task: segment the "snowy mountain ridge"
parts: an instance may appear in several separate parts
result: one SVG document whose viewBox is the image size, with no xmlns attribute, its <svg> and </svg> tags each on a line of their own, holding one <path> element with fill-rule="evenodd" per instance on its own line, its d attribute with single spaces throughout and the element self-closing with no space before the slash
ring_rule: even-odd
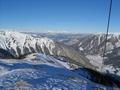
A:
<svg viewBox="0 0 120 90">
<path fill-rule="evenodd" d="M 30 47 L 34 48 L 35 52 L 37 52 L 37 50 L 35 48 L 35 42 L 37 44 L 41 44 L 39 45 L 43 48 L 46 44 L 46 46 L 48 49 L 50 53 L 51 54 L 52 54 L 51 50 L 54 46 L 55 47 L 54 43 L 51 39 L 45 38 L 34 38 L 29 35 L 21 33 L 14 31 L 6 31 L 4 32 L 0 32 L 0 39 L 2 44 L 0 46 L 1 47 L 4 49 L 8 48 L 9 50 L 11 48 L 15 50 L 17 56 L 19 56 L 19 54 L 16 49 L 17 47 L 20 48 L 21 52 L 21 54 L 25 54 L 25 52 L 23 50 L 24 47 L 28 48 L 28 51 L 31 52 L 32 52 L 30 48 Z M 44 52 L 44 48 L 42 51 Z"/>
<path fill-rule="evenodd" d="M 89 63 L 89 60 L 78 52 L 72 48 L 68 46 L 67 46 L 62 43 L 57 42 L 45 37 L 42 37 L 38 38 L 40 37 L 36 38 L 38 37 L 33 37 L 30 35 L 21 33 L 14 31 L 1 31 L 0 34 L 0 43 L 1 41 L 0 45 L 1 49 L 0 47 L 1 54 L 0 52 L 1 57 L 7 57 L 4 55 L 11 54 L 15 57 L 19 57 L 21 58 L 25 56 L 26 55 L 33 53 L 40 53 L 48 55 L 63 56 L 69 58 L 69 61 L 78 65 L 78 66 L 82 66 L 88 68 L 96 69 L 96 67 L 95 67 Z"/>
</svg>

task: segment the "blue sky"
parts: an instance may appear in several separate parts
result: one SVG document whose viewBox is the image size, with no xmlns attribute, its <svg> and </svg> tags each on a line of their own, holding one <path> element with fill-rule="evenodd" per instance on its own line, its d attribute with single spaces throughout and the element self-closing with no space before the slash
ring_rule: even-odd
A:
<svg viewBox="0 0 120 90">
<path fill-rule="evenodd" d="M 0 29 L 15 29 L 21 31 L 26 31 L 45 32 L 51 31 L 60 32 L 64 32 L 62 31 L 68 32 L 72 32 L 76 33 L 80 32 L 84 33 L 93 32 L 105 32 L 106 28 L 107 21 L 108 15 L 109 0 L 0 0 Z M 113 6 L 112 11 L 110 28 L 110 32 L 120 32 L 120 0 L 113 0 Z"/>
</svg>

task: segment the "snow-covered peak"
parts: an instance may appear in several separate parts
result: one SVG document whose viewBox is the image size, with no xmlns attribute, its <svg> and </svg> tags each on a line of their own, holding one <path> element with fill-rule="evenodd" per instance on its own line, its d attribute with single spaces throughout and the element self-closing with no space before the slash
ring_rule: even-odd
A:
<svg viewBox="0 0 120 90">
<path fill-rule="evenodd" d="M 22 58 L 27 55 L 29 54 L 36 53 L 41 53 L 47 55 L 63 56 L 66 57 L 71 58 L 69 59 L 74 61 L 73 62 L 78 64 L 80 66 L 82 65 L 83 67 L 95 69 L 97 67 L 94 67 L 94 66 L 90 64 L 88 59 L 82 55 L 77 51 L 72 48 L 61 43 L 56 42 L 48 38 L 44 37 L 34 37 L 28 34 L 25 34 L 14 31 L 2 31 L 0 35 L 0 43 L 1 41 L 0 46 L 1 48 L 0 49 L 3 49 L 1 53 L 0 51 L 0 55 L 4 56 L 5 58 L 6 53 L 10 55 L 9 56 L 13 55 L 13 57 L 18 58 Z M 7 51 L 4 51 L 5 50 Z"/>
<path fill-rule="evenodd" d="M 28 35 L 24 34 L 14 31 L 1 31 L 0 34 L 0 41 L 2 38 L 5 42 L 6 43 L 11 42 L 15 42 L 17 45 L 22 46 L 23 46 L 24 43 L 26 38 Z"/>
<path fill-rule="evenodd" d="M 53 49 L 55 45 L 54 46 L 54 41 L 50 39 L 46 38 L 36 38 L 31 36 L 27 34 L 22 33 L 14 31 L 0 31 L 0 48 L 5 49 L 9 49 L 11 52 L 11 48 L 13 50 L 12 53 L 13 53 L 14 51 L 17 56 L 26 54 L 26 52 L 30 53 L 31 52 L 38 52 L 36 49 L 36 45 L 40 46 L 42 50 L 43 53 L 45 53 L 44 47 L 48 48 L 49 52 L 51 53 L 50 49 L 51 51 L 52 47 Z M 26 47 L 27 51 L 25 49 Z"/>
</svg>

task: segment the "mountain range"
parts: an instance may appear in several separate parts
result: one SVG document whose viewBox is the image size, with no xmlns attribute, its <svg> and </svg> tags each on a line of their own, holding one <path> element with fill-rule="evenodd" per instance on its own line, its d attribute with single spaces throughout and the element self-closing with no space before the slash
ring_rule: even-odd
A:
<svg viewBox="0 0 120 90">
<path fill-rule="evenodd" d="M 64 33 L 66 34 L 42 33 L 22 33 L 14 31 L 0 31 L 0 90 L 44 90 L 60 90 L 93 90 L 97 89 L 104 90 L 119 90 L 120 86 L 119 84 L 120 82 L 120 78 L 119 74 L 120 70 L 119 65 L 119 40 L 118 33 L 115 37 L 115 34 L 109 34 L 109 36 L 106 53 L 105 52 L 105 57 L 104 61 L 102 58 L 102 54 L 104 46 L 104 40 L 105 34 L 70 34 Z M 102 69 L 100 68 L 103 67 Z"/>
<path fill-rule="evenodd" d="M 63 56 L 69 58 L 69 62 L 71 62 L 78 66 L 82 66 L 88 68 L 95 69 L 95 67 L 91 64 L 87 58 L 80 54 L 80 52 L 78 52 L 71 47 L 68 46 L 62 43 L 54 41 L 54 40 L 44 37 L 38 38 L 39 37 L 34 37 L 30 35 L 17 32 L 13 31 L 1 31 L 0 34 L 0 43 L 1 51 L 6 50 L 4 51 L 9 52 L 9 54 L 13 57 L 17 58 L 21 58 L 25 56 L 26 55 L 33 53 L 40 53 L 48 55 Z M 4 54 L 0 56 L 9 55 L 5 53 L 5 54 L 3 52 L 0 54 Z"/>
<path fill-rule="evenodd" d="M 37 33 L 27 33 L 33 35 L 35 37 L 47 37 L 62 43 L 64 43 L 64 44 L 73 48 L 77 51 L 81 53 L 81 55 L 82 55 L 89 59 L 90 63 L 95 66 L 99 68 L 98 71 L 107 72 L 115 74 L 120 75 L 120 63 L 119 65 L 120 61 L 120 33 L 109 33 L 108 35 L 106 47 L 104 58 L 103 59 L 103 54 L 105 46 L 105 44 L 106 34 L 104 33 L 83 33 L 79 34 L 78 32 L 78 34 L 66 33 L 43 33 L 45 34 Z M 102 66 L 102 71 L 101 69 Z"/>
</svg>

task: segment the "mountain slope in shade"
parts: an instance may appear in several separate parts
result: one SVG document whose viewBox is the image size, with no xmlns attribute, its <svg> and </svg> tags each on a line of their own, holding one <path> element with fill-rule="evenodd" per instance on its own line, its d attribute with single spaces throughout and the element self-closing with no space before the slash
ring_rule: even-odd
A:
<svg viewBox="0 0 120 90">
<path fill-rule="evenodd" d="M 104 65 L 103 71 L 115 74 L 120 75 L 120 64 L 119 66 L 120 60 L 120 33 L 109 33 L 108 38 L 107 46 L 106 50 L 107 48 L 105 55 L 106 53 L 105 58 L 104 62 L 103 60 L 103 51 L 105 43 L 105 33 L 86 34 L 59 34 L 45 33 L 47 34 L 43 34 L 45 36 L 53 39 L 63 43 L 67 45 L 84 54 L 90 61 L 90 63 L 100 68 L 98 70 L 100 71 L 102 64 L 103 61 Z M 40 34 L 30 33 L 33 35 L 37 37 L 42 36 L 42 34 Z"/>
<path fill-rule="evenodd" d="M 119 59 L 120 55 L 119 53 L 120 51 L 120 33 L 109 33 L 108 36 L 108 40 L 106 46 L 105 58 L 103 62 L 103 60 L 103 53 L 105 42 L 105 34 L 103 33 L 100 33 L 96 34 L 92 34 L 86 37 L 83 37 L 85 38 L 80 41 L 78 45 L 79 49 L 82 48 L 83 50 L 81 51 L 85 53 L 83 54 L 86 54 L 88 58 L 92 60 L 93 61 L 94 61 L 94 57 L 96 57 L 96 61 L 95 59 L 96 65 L 98 61 L 98 63 L 100 67 L 102 64 L 103 63 L 104 65 L 103 64 L 103 69 L 101 69 L 105 72 L 107 72 L 115 74 L 120 75 L 120 57 Z M 89 58 L 88 56 L 92 57 L 93 58 Z M 101 64 L 99 64 L 101 62 L 102 62 Z"/>
<path fill-rule="evenodd" d="M 69 62 L 76 64 L 78 66 L 82 66 L 88 68 L 94 69 L 97 67 L 95 67 L 89 63 L 89 60 L 83 56 L 78 52 L 72 48 L 65 45 L 61 43 L 59 43 L 45 37 L 37 38 L 33 37 L 30 35 L 17 32 L 13 31 L 1 31 L 0 34 L 0 48 L 5 50 L 11 54 L 16 58 L 20 58 L 26 55 L 33 53 L 42 53 L 48 55 L 62 56 L 67 57 L 69 58 Z"/>
</svg>

